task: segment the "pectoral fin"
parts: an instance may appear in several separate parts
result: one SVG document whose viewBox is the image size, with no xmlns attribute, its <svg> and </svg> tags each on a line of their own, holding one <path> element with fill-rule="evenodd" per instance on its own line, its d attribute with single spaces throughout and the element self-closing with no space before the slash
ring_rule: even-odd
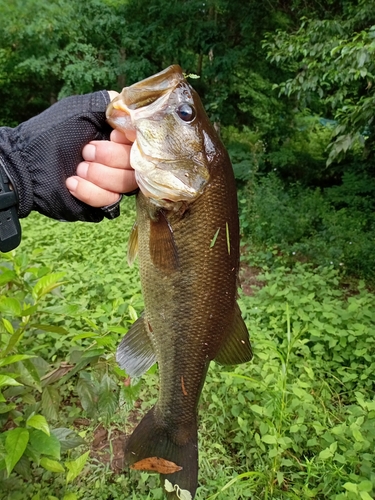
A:
<svg viewBox="0 0 375 500">
<path fill-rule="evenodd" d="M 233 323 L 230 325 L 230 329 L 218 353 L 215 358 L 215 361 L 224 365 L 234 365 L 244 363 L 250 361 L 252 358 L 252 351 L 248 331 L 243 319 L 238 305 L 236 304 Z"/>
<path fill-rule="evenodd" d="M 132 228 L 129 239 L 128 244 L 127 260 L 130 267 L 132 266 L 136 257 L 138 253 L 138 226 L 136 222 L 135 222 Z"/>
<path fill-rule="evenodd" d="M 126 371 L 129 376 L 134 377 L 139 377 L 151 367 L 156 361 L 156 356 L 154 352 L 151 340 L 148 332 L 144 315 L 142 315 L 136 320 L 122 340 L 117 350 L 116 359 L 120 367 Z"/>
<path fill-rule="evenodd" d="M 150 250 L 150 254 L 152 261 L 156 267 L 168 273 L 177 270 L 179 266 L 178 252 L 174 238 L 172 228 L 165 215 L 162 210 L 158 214 L 157 220 L 150 219 L 150 240 L 149 244 Z"/>
</svg>

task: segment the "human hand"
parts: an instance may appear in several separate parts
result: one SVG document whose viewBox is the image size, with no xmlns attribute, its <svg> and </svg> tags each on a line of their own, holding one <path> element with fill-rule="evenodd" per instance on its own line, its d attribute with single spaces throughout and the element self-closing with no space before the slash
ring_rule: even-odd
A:
<svg viewBox="0 0 375 500">
<path fill-rule="evenodd" d="M 83 148 L 82 155 L 85 161 L 80 163 L 77 168 L 76 175 L 69 177 L 66 181 L 66 185 L 72 195 L 85 203 L 94 207 L 104 207 L 117 202 L 121 193 L 133 192 L 137 187 L 134 171 L 131 167 L 129 162 L 131 145 L 135 138 L 135 131 L 130 131 L 126 134 L 113 129 L 110 137 L 110 141 L 103 140 L 99 141 L 92 141 Z"/>
</svg>

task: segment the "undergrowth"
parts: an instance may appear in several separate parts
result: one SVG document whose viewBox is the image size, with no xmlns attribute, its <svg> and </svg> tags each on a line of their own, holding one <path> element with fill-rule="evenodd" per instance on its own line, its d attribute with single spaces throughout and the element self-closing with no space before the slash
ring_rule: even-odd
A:
<svg viewBox="0 0 375 500">
<path fill-rule="evenodd" d="M 114 453 L 110 436 L 120 431 L 128 433 L 157 399 L 157 374 L 154 367 L 140 380 L 131 380 L 117 367 L 114 356 L 118 342 L 143 309 L 137 269 L 129 269 L 126 262 L 126 242 L 134 216 L 131 200 L 125 200 L 122 218 L 96 225 L 56 223 L 34 214 L 23 223 L 24 238 L 20 249 L 2 256 L 0 264 L 0 399 L 0 498 L 5 500 L 72 500 L 163 499 L 157 475 L 137 471 L 115 473 L 111 467 Z M 375 298 L 362 281 L 343 289 L 339 266 L 325 265 L 318 267 L 286 258 L 273 248 L 245 255 L 243 267 L 256 264 L 260 274 L 250 296 L 241 295 L 239 302 L 252 339 L 255 360 L 231 370 L 212 363 L 199 406 L 200 485 L 196 496 L 197 500 L 270 499 L 372 499 L 375 493 L 375 320 L 374 316 Z M 109 432 L 108 459 L 93 449 L 92 442 L 100 425 Z"/>
<path fill-rule="evenodd" d="M 241 223 L 245 237 L 256 248 L 265 248 L 276 247 L 288 262 L 307 261 L 320 265 L 328 266 L 333 265 L 342 275 L 364 279 L 370 284 L 375 284 L 375 256 L 373 249 L 375 238 L 375 184 L 373 179 L 362 173 L 343 174 L 342 184 L 333 187 L 309 189 L 298 184 L 287 187 L 275 174 L 261 176 L 255 173 L 240 193 Z M 267 257 L 272 260 L 272 254 Z"/>
</svg>

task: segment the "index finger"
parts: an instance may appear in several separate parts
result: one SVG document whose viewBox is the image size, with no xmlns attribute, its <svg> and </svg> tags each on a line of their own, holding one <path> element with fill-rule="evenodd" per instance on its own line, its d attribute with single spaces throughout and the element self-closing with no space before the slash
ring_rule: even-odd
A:
<svg viewBox="0 0 375 500">
<path fill-rule="evenodd" d="M 114 129 L 111 133 L 110 137 L 111 141 L 124 144 L 131 144 L 135 141 L 136 137 L 136 131 L 134 130 L 126 130 L 124 129 L 120 131 L 121 130 Z"/>
</svg>

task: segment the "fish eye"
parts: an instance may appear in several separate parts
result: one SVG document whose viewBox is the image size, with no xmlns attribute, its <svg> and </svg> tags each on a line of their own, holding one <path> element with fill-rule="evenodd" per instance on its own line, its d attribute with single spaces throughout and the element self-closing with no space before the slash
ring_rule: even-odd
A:
<svg viewBox="0 0 375 500">
<path fill-rule="evenodd" d="M 176 110 L 177 115 L 184 121 L 186 122 L 190 122 L 195 118 L 196 114 L 195 110 L 190 104 L 186 103 L 184 103 L 179 106 Z"/>
</svg>

